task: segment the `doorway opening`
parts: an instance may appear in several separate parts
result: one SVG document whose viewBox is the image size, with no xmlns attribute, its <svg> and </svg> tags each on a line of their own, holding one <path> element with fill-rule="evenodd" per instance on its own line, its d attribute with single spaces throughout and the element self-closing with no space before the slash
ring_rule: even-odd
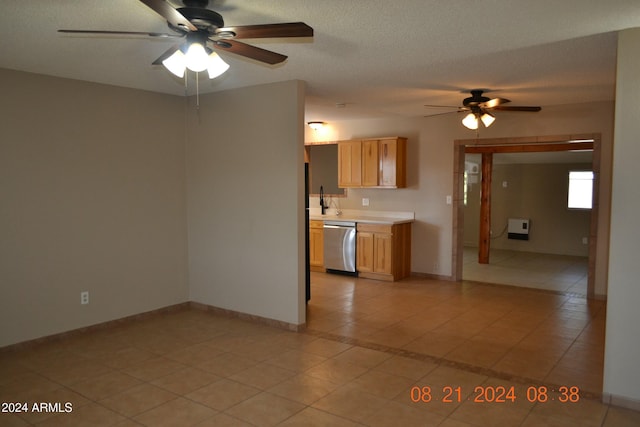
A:
<svg viewBox="0 0 640 427">
<path fill-rule="evenodd" d="M 595 295 L 595 275 L 598 222 L 598 187 L 600 168 L 600 134 L 586 134 L 584 135 L 565 135 L 538 137 L 455 140 L 454 145 L 454 167 L 453 180 L 454 184 L 453 217 L 453 240 L 452 263 L 453 269 L 452 280 L 459 281 L 463 279 L 463 269 L 465 254 L 464 229 L 464 201 L 467 196 L 465 182 L 465 159 L 467 153 L 475 153 L 481 155 L 483 159 L 482 166 L 484 175 L 489 177 L 488 182 L 479 183 L 482 187 L 479 240 L 478 245 L 478 258 L 479 262 L 488 264 L 491 241 L 491 229 L 490 225 L 491 211 L 491 176 L 493 155 L 498 155 L 506 153 L 545 153 L 588 150 L 592 150 L 592 168 L 594 175 L 593 207 L 589 219 L 587 296 L 591 297 Z"/>
</svg>

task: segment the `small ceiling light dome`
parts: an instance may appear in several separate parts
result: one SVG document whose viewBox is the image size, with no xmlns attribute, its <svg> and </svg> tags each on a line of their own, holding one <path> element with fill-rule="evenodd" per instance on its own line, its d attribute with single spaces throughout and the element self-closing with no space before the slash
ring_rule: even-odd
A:
<svg viewBox="0 0 640 427">
<path fill-rule="evenodd" d="M 326 123 L 321 121 L 312 121 L 307 123 L 309 127 L 313 129 L 314 130 L 318 130 L 322 128 L 326 125 Z"/>
</svg>

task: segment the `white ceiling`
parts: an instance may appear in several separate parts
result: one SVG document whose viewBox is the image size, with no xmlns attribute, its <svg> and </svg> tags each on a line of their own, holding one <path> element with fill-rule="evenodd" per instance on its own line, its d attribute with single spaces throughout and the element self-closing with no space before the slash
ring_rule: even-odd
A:
<svg viewBox="0 0 640 427">
<path fill-rule="evenodd" d="M 246 42 L 290 56 L 284 64 L 269 66 L 226 53 L 220 54 L 232 66 L 224 76 L 211 81 L 200 80 L 200 93 L 292 79 L 305 80 L 308 86 L 306 119 L 328 121 L 389 115 L 416 117 L 448 111 L 428 108 L 423 104 L 460 105 L 468 90 L 475 88 L 491 89 L 488 95 L 512 99 L 511 105 L 557 105 L 614 99 L 616 36 L 618 30 L 640 26 L 640 0 L 403 0 L 399 1 L 363 0 L 214 0 L 208 6 L 223 15 L 226 25 L 239 25 L 303 21 L 315 29 L 314 39 L 256 40 Z M 185 95 L 184 82 L 175 78 L 160 66 L 151 65 L 173 42 L 159 39 L 61 35 L 56 29 L 81 29 L 167 32 L 166 21 L 138 0 L 2 0 L 0 4 L 0 67 L 179 95 Z M 193 94 L 194 82 L 191 78 L 189 92 Z M 346 103 L 346 108 L 336 108 L 337 103 Z"/>
</svg>

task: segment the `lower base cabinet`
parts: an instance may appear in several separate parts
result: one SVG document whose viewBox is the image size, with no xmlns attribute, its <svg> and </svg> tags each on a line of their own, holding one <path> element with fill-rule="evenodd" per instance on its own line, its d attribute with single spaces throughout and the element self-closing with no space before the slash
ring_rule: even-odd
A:
<svg viewBox="0 0 640 427">
<path fill-rule="evenodd" d="M 309 223 L 309 255 L 310 271 L 316 271 L 323 272 L 325 271 L 324 264 L 324 252 L 323 248 L 324 244 L 323 231 L 323 221 L 311 220 Z"/>
<path fill-rule="evenodd" d="M 411 223 L 388 225 L 358 223 L 356 236 L 357 242 L 356 268 L 360 277 L 390 281 L 395 281 L 409 276 L 411 268 Z"/>
</svg>

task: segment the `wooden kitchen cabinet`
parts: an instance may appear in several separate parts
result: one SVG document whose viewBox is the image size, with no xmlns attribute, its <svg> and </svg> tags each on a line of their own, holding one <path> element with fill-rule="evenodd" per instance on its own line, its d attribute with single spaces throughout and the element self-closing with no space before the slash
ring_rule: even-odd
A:
<svg viewBox="0 0 640 427">
<path fill-rule="evenodd" d="M 392 236 L 389 229 L 387 232 L 386 227 L 377 232 L 367 231 L 357 231 L 357 269 L 361 276 L 368 277 L 361 273 L 372 273 L 392 275 L 391 256 L 391 248 Z"/>
<path fill-rule="evenodd" d="M 344 141 L 339 141 L 338 160 L 338 186 L 343 188 L 348 187 L 393 188 L 401 188 L 406 187 L 406 138 L 398 137 L 384 138 Z"/>
<path fill-rule="evenodd" d="M 361 171 L 362 155 L 361 141 L 342 141 L 338 142 L 338 187 L 342 188 L 351 187 L 362 187 L 362 173 Z"/>
<path fill-rule="evenodd" d="M 365 273 L 369 273 L 374 271 L 374 233 L 369 231 L 362 231 L 360 226 L 358 224 L 356 236 L 356 269 L 361 277 Z"/>
<path fill-rule="evenodd" d="M 357 223 L 357 256 L 356 267 L 360 277 L 391 281 L 399 280 L 410 275 L 411 269 L 411 223 L 388 225 Z"/>
<path fill-rule="evenodd" d="M 309 255 L 310 269 L 313 271 L 325 272 L 324 263 L 324 244 L 323 225 L 323 221 L 313 220 L 309 220 Z"/>
<path fill-rule="evenodd" d="M 379 140 L 363 140 L 361 143 L 361 160 L 362 158 L 361 167 L 361 183 L 363 187 L 374 187 L 378 185 L 379 175 Z"/>
<path fill-rule="evenodd" d="M 379 185 L 383 187 L 402 188 L 406 187 L 406 138 L 392 138 L 388 139 L 383 139 L 379 141 Z"/>
</svg>

